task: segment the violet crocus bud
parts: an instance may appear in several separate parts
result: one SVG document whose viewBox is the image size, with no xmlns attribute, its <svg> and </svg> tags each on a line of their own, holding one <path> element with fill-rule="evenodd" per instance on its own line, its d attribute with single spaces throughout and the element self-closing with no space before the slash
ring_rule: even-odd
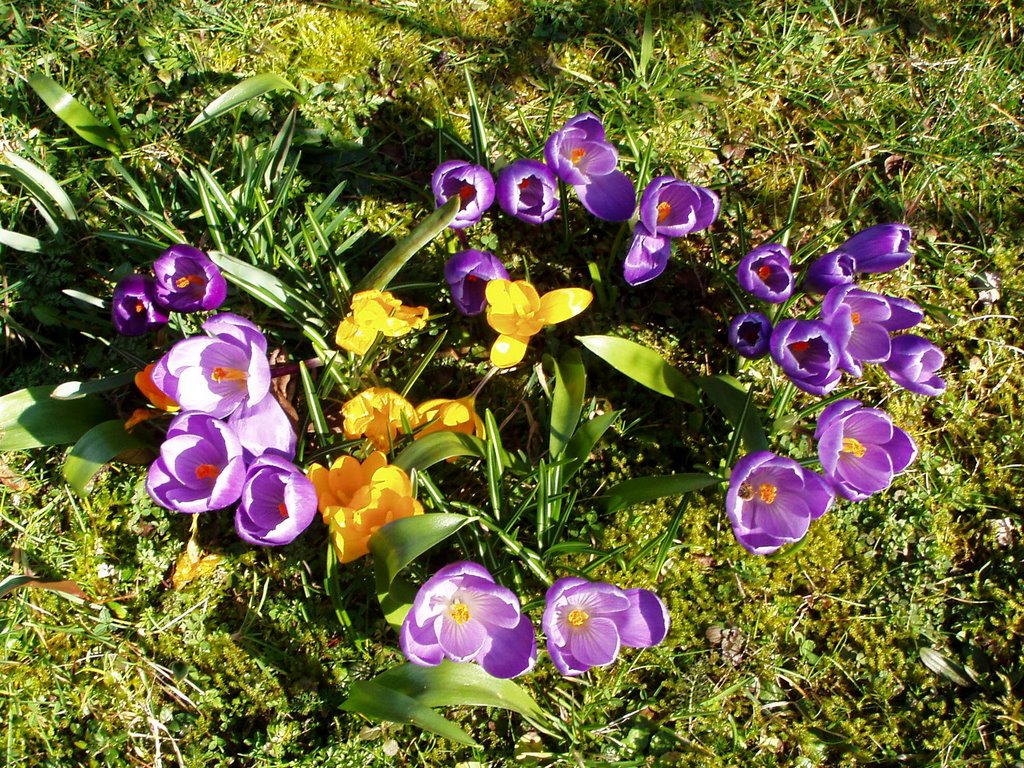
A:
<svg viewBox="0 0 1024 768">
<path fill-rule="evenodd" d="M 453 197 L 458 196 L 461 201 L 461 209 L 449 226 L 453 229 L 463 229 L 479 222 L 485 212 L 495 200 L 495 187 L 493 177 L 485 167 L 460 160 L 449 160 L 439 165 L 432 174 L 431 185 L 437 207 L 441 207 Z"/>
<path fill-rule="evenodd" d="M 892 337 L 890 356 L 881 366 L 896 384 L 911 392 L 928 396 L 938 396 L 946 390 L 946 382 L 936 374 L 944 362 L 944 354 L 938 347 L 928 340 L 913 333 Z"/>
<path fill-rule="evenodd" d="M 889 487 L 895 475 L 907 468 L 916 458 L 918 447 L 906 432 L 894 425 L 889 414 L 881 410 L 866 407 L 854 399 L 843 399 L 830 404 L 820 414 L 814 437 L 818 442 L 818 454 L 825 477 L 836 493 L 849 500 L 860 501 Z"/>
<path fill-rule="evenodd" d="M 643 191 L 639 205 L 640 220 L 648 231 L 665 237 L 678 237 L 708 228 L 717 218 L 720 207 L 720 201 L 717 195 L 709 189 L 690 184 L 670 176 L 661 176 L 652 180 Z"/>
<path fill-rule="evenodd" d="M 249 466 L 241 492 L 241 499 L 235 514 L 235 524 L 238 535 L 247 543 L 259 546 L 278 546 L 290 543 L 310 525 L 318 511 L 318 497 L 314 485 L 297 466 L 280 456 L 266 455 L 257 459 Z"/>
<path fill-rule="evenodd" d="M 803 289 L 815 293 L 824 294 L 834 287 L 853 283 L 855 276 L 854 260 L 852 255 L 840 250 L 836 250 L 825 254 L 810 264 L 804 274 Z"/>
<path fill-rule="evenodd" d="M 156 259 L 153 266 L 156 277 L 156 294 L 158 302 L 167 310 L 183 313 L 214 310 L 224 302 L 227 292 L 227 283 L 216 264 L 201 250 L 185 244 L 177 244 L 165 251 Z"/>
<path fill-rule="evenodd" d="M 454 304 L 460 313 L 471 316 L 480 314 L 486 309 L 487 303 L 485 293 L 487 282 L 494 279 L 509 279 L 509 274 L 500 260 L 490 252 L 473 249 L 468 249 L 455 254 L 446 262 L 444 270 L 445 279 L 449 286 Z"/>
<path fill-rule="evenodd" d="M 772 325 L 768 317 L 760 312 L 752 312 L 739 315 L 732 320 L 728 333 L 728 339 L 731 346 L 743 357 L 750 359 L 758 359 L 768 354 L 770 339 L 772 332 Z"/>
<path fill-rule="evenodd" d="M 498 678 L 510 678 L 529 672 L 536 662 L 537 650 L 535 631 L 529 617 L 522 613 L 518 598 L 507 588 L 497 585 L 491 575 L 483 566 L 470 562 L 458 562 L 442 568 L 420 588 L 401 627 L 400 648 L 410 662 L 423 666 L 437 666 L 445 658 L 455 662 L 478 662 L 488 674 Z"/>
<path fill-rule="evenodd" d="M 156 283 L 152 277 L 137 275 L 131 275 L 120 280 L 115 287 L 113 294 L 111 318 L 117 333 L 126 336 L 138 336 L 162 326 L 168 322 L 168 315 L 158 305 L 156 293 Z"/>
<path fill-rule="evenodd" d="M 910 227 L 901 223 L 878 224 L 855 234 L 837 249 L 852 255 L 856 273 L 879 273 L 891 271 L 908 262 L 912 256 L 910 249 L 911 233 Z"/>
<path fill-rule="evenodd" d="M 617 657 L 621 647 L 647 648 L 659 644 L 666 636 L 670 621 L 666 606 L 654 592 L 641 589 L 623 590 L 609 583 L 591 582 L 575 576 L 557 580 L 548 590 L 542 624 L 547 640 L 547 649 L 555 666 L 562 674 L 572 676 L 582 674 L 592 667 L 610 665 Z"/>
<path fill-rule="evenodd" d="M 743 456 L 733 468 L 726 497 L 726 509 L 737 541 L 752 554 L 767 555 L 776 551 L 785 544 L 800 541 L 808 531 L 810 522 L 819 518 L 830 508 L 834 500 L 833 492 L 823 477 L 801 466 L 797 461 L 766 451 L 762 451 Z"/>
<path fill-rule="evenodd" d="M 842 350 L 831 327 L 818 320 L 791 320 L 783 320 L 773 330 L 770 340 L 770 351 L 773 359 L 798 388 L 815 395 L 823 395 L 834 389 L 841 377 L 840 365 Z"/>
<path fill-rule="evenodd" d="M 856 377 L 862 375 L 862 363 L 874 363 L 886 361 L 890 354 L 890 333 L 917 325 L 924 313 L 912 302 L 859 289 L 854 284 L 835 286 L 827 293 L 822 302 L 821 319 L 833 329 L 842 350 L 841 367 Z"/>
<path fill-rule="evenodd" d="M 633 239 L 623 264 L 623 275 L 627 283 L 634 286 L 645 283 L 660 276 L 667 266 L 671 256 L 671 241 L 669 237 L 653 234 L 639 220 L 634 228 Z"/>
<path fill-rule="evenodd" d="M 234 503 L 240 496 L 246 472 L 240 441 L 228 424 L 208 415 L 186 411 L 173 419 L 160 449 L 160 455 L 150 466 L 145 487 L 151 498 L 161 506 L 184 513 L 193 514 L 222 508 Z"/>
<path fill-rule="evenodd" d="M 559 207 L 558 186 L 554 173 L 542 162 L 529 159 L 520 159 L 510 164 L 500 171 L 496 187 L 496 194 L 499 205 L 505 213 L 531 224 L 545 223 L 554 217 Z"/>
<path fill-rule="evenodd" d="M 793 292 L 795 281 L 791 266 L 789 250 L 783 244 L 769 243 L 760 246 L 752 250 L 741 259 L 736 272 L 738 282 L 743 289 L 757 298 L 768 303 L 782 303 L 789 299 Z"/>
</svg>

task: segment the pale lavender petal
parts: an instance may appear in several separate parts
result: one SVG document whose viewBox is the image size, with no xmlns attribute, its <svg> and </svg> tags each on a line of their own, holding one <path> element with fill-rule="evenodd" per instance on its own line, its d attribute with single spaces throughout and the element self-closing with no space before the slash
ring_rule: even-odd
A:
<svg viewBox="0 0 1024 768">
<path fill-rule="evenodd" d="M 618 622 L 621 644 L 628 647 L 641 648 L 651 647 L 662 642 L 667 634 L 670 621 L 668 610 L 664 602 L 653 592 L 643 589 L 629 589 L 624 591 L 630 602 L 630 608 Z"/>
<path fill-rule="evenodd" d="M 457 662 L 463 662 L 472 661 L 483 647 L 488 638 L 487 629 L 482 622 L 472 618 L 460 624 L 448 615 L 442 614 L 435 622 L 439 644 L 446 657 Z"/>
<path fill-rule="evenodd" d="M 567 649 L 581 663 L 588 666 L 603 666 L 611 663 L 618 655 L 620 644 L 618 629 L 614 621 L 604 617 L 591 617 L 583 626 L 575 628 L 568 633 Z"/>
<path fill-rule="evenodd" d="M 407 619 L 403 622 L 400 632 L 400 648 L 403 654 L 410 662 L 423 666 L 438 666 L 444 658 L 444 653 L 439 645 L 437 636 L 433 629 L 433 621 L 426 627 L 419 626 L 413 621 Z"/>
<path fill-rule="evenodd" d="M 295 458 L 297 436 L 290 420 L 279 402 L 273 396 L 267 396 L 255 405 L 242 404 L 229 416 L 228 421 L 239 438 L 247 461 L 251 460 L 268 452 L 273 452 L 288 459 Z"/>
</svg>

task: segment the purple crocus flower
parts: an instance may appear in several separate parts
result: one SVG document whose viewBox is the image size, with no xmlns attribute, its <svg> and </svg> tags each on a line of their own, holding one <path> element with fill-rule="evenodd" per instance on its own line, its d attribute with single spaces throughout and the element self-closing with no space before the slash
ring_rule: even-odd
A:
<svg viewBox="0 0 1024 768">
<path fill-rule="evenodd" d="M 318 511 L 317 493 L 313 484 L 297 466 L 278 456 L 266 455 L 257 459 L 249 466 L 241 491 L 241 499 L 235 514 L 235 525 L 238 536 L 248 543 L 260 546 L 277 546 L 290 543 L 310 525 Z"/>
<path fill-rule="evenodd" d="M 741 356 L 751 359 L 755 359 L 765 356 L 769 351 L 769 345 L 772 332 L 772 326 L 768 317 L 761 312 L 751 312 L 739 315 L 733 319 L 729 327 L 728 336 L 729 343 Z"/>
<path fill-rule="evenodd" d="M 225 301 L 227 290 L 227 283 L 219 269 L 203 251 L 185 244 L 177 244 L 163 252 L 154 263 L 154 272 L 156 276 L 156 293 L 158 302 L 167 310 L 184 313 L 216 309 Z"/>
<path fill-rule="evenodd" d="M 229 313 L 221 313 L 207 320 L 202 327 L 209 336 L 188 338 L 178 342 L 158 361 L 152 373 L 153 382 L 162 391 L 178 403 L 182 409 L 203 412 L 219 418 L 227 417 L 242 405 L 253 407 L 268 395 L 271 378 L 266 339 L 254 324 L 242 317 Z"/>
<path fill-rule="evenodd" d="M 468 249 L 455 254 L 446 262 L 444 270 L 445 279 L 449 286 L 454 304 L 461 313 L 467 315 L 478 315 L 486 309 L 487 304 L 485 293 L 487 282 L 494 279 L 509 279 L 509 274 L 500 260 L 490 252 L 473 249 Z"/>
<path fill-rule="evenodd" d="M 889 414 L 881 410 L 867 407 L 852 399 L 844 399 L 832 403 L 821 412 L 815 432 L 819 457 L 825 477 L 836 493 L 849 500 L 860 501 L 879 491 L 889 487 L 895 475 L 907 468 L 916 458 L 918 447 L 906 432 L 894 425 Z"/>
<path fill-rule="evenodd" d="M 557 179 L 552 171 L 542 162 L 529 159 L 520 159 L 505 167 L 499 173 L 496 188 L 496 194 L 499 205 L 506 213 L 528 223 L 537 224 L 545 223 L 554 217 L 558 209 L 559 203 Z"/>
<path fill-rule="evenodd" d="M 791 319 L 780 322 L 772 332 L 770 340 L 770 351 L 774 360 L 797 387 L 812 394 L 822 395 L 832 390 L 842 377 L 839 367 L 842 358 L 840 345 L 831 327 L 819 320 L 805 320 Z"/>
<path fill-rule="evenodd" d="M 293 459 L 295 455 L 297 437 L 291 422 L 281 405 L 274 396 L 268 396 L 253 405 L 241 404 L 228 418 L 228 422 L 239 438 L 246 462 L 250 462 L 257 457 L 271 453 L 286 459 Z"/>
<path fill-rule="evenodd" d="M 572 118 L 559 130 L 552 134 L 546 142 L 544 152 L 547 165 L 559 179 L 573 187 L 585 208 L 597 218 L 608 221 L 626 221 L 632 216 L 636 206 L 636 192 L 632 181 L 616 167 L 618 158 L 617 150 L 605 140 L 605 131 L 598 118 L 591 113 L 583 113 Z"/>
<path fill-rule="evenodd" d="M 458 562 L 442 568 L 420 588 L 400 630 L 400 646 L 408 661 L 423 666 L 436 666 L 445 658 L 457 662 L 477 661 L 489 675 L 500 678 L 512 678 L 533 669 L 537 655 L 535 631 L 528 617 L 521 612 L 518 598 L 508 589 L 498 585 L 484 567 L 471 562 Z"/>
<path fill-rule="evenodd" d="M 822 294 L 827 293 L 832 287 L 853 283 L 855 276 L 854 257 L 845 251 L 837 250 L 825 254 L 810 264 L 804 275 L 803 288 L 808 291 Z"/>
<path fill-rule="evenodd" d="M 634 237 L 623 264 L 624 278 L 628 284 L 635 286 L 645 283 L 660 276 L 667 266 L 671 255 L 671 241 L 669 237 L 651 233 L 639 220 L 634 227 Z"/>
<path fill-rule="evenodd" d="M 668 237 L 678 237 L 708 228 L 717 218 L 720 207 L 720 201 L 717 195 L 709 189 L 693 185 L 670 176 L 661 176 L 652 180 L 643 191 L 639 205 L 640 220 L 649 232 Z"/>
<path fill-rule="evenodd" d="M 744 256 L 737 267 L 737 279 L 741 287 L 756 298 L 769 303 L 781 303 L 789 299 L 793 292 L 795 280 L 791 267 L 789 250 L 783 244 L 769 243 L 757 247 Z"/>
<path fill-rule="evenodd" d="M 944 354 L 938 347 L 925 338 L 912 334 L 905 334 L 892 338 L 890 357 L 881 365 L 896 384 L 909 391 L 928 396 L 935 396 L 945 392 L 946 382 L 936 374 L 944 362 Z"/>
<path fill-rule="evenodd" d="M 837 286 L 828 291 L 822 302 L 821 319 L 833 329 L 842 350 L 842 361 L 839 366 L 858 378 L 862 373 L 861 363 L 882 362 L 888 359 L 890 352 L 890 332 L 911 328 L 923 318 L 923 311 L 912 302 L 859 289 L 853 284 Z"/>
<path fill-rule="evenodd" d="M 891 271 L 908 262 L 913 255 L 910 251 L 911 231 L 910 227 L 901 223 L 878 224 L 855 234 L 837 249 L 852 255 L 856 273 L 879 273 Z"/>
<path fill-rule="evenodd" d="M 125 336 L 138 336 L 168 323 L 168 316 L 158 305 L 156 293 L 156 283 L 152 277 L 137 275 L 131 275 L 120 280 L 115 287 L 112 300 L 112 321 L 117 332 Z"/>
<path fill-rule="evenodd" d="M 495 187 L 493 177 L 485 167 L 460 160 L 449 160 L 439 165 L 432 174 L 431 185 L 437 207 L 441 207 L 453 197 L 458 196 L 461 201 L 461 209 L 449 226 L 454 229 L 463 229 L 480 221 L 484 212 L 493 204 L 495 196 Z"/>
<path fill-rule="evenodd" d="M 580 675 L 592 667 L 608 665 L 616 659 L 621 646 L 641 648 L 656 646 L 665 638 L 669 627 L 669 615 L 665 604 L 651 591 L 640 589 L 623 590 L 613 585 L 574 577 L 559 579 L 548 589 L 542 623 L 547 640 L 547 649 L 556 668 L 564 675 Z"/>
<path fill-rule="evenodd" d="M 835 498 L 824 477 L 802 467 L 797 461 L 766 451 L 760 451 L 741 458 L 733 468 L 726 497 L 726 510 L 738 542 L 752 554 L 766 555 L 776 551 L 785 544 L 798 541 L 806 534 L 811 521 L 817 519 L 829 509 Z"/>
<path fill-rule="evenodd" d="M 226 423 L 205 414 L 186 412 L 175 417 L 170 424 L 158 458 L 150 465 L 146 483 L 147 492 L 158 505 L 184 513 L 192 514 L 223 508 L 237 501 L 241 493 L 246 473 L 241 444 L 234 432 Z"/>
</svg>

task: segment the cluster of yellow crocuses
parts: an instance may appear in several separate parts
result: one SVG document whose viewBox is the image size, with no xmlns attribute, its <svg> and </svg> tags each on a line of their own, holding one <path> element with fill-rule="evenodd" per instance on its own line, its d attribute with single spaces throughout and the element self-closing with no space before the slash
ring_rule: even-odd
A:
<svg viewBox="0 0 1024 768">
<path fill-rule="evenodd" d="M 470 396 L 458 399 L 432 399 L 416 407 L 398 393 L 386 388 L 369 388 L 346 402 L 342 408 L 344 434 L 347 439 L 367 438 L 378 450 L 389 450 L 398 434 L 414 432 L 416 438 L 438 431 L 452 431 L 485 437 L 483 421 L 475 411 L 474 398 Z"/>
</svg>

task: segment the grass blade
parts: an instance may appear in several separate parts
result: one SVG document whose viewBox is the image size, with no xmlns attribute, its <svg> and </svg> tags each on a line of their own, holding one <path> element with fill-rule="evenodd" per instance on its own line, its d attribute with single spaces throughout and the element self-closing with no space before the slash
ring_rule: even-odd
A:
<svg viewBox="0 0 1024 768">
<path fill-rule="evenodd" d="M 75 133 L 87 142 L 113 153 L 119 152 L 116 131 L 95 117 L 92 112 L 51 78 L 41 73 L 34 73 L 28 77 L 28 83 L 59 119 L 69 126 Z"/>
<path fill-rule="evenodd" d="M 187 133 L 251 100 L 269 92 L 282 89 L 294 92 L 299 91 L 291 82 L 274 73 L 264 73 L 249 78 L 237 84 L 210 102 L 187 128 Z"/>
</svg>

